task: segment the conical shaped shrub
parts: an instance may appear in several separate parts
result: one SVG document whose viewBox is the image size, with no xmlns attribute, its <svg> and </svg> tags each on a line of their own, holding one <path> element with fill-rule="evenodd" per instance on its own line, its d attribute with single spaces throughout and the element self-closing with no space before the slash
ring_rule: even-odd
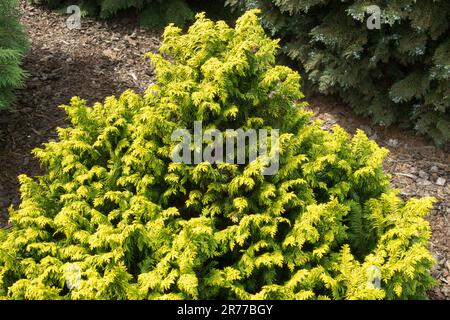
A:
<svg viewBox="0 0 450 320">
<path fill-rule="evenodd" d="M 403 202 L 389 184 L 389 178 L 382 170 L 382 161 L 388 151 L 380 148 L 360 131 L 352 138 L 339 127 L 328 133 L 304 111 L 298 74 L 286 67 L 274 65 L 277 42 L 266 37 L 254 10 L 239 18 L 234 29 L 221 22 L 209 21 L 202 13 L 186 33 L 173 26 L 167 27 L 159 54 L 149 54 L 158 78 L 143 97 L 127 90 L 119 99 L 112 97 L 89 108 L 81 98 L 74 98 L 66 110 L 72 122 L 71 128 L 59 129 L 59 140 L 34 151 L 49 172 L 36 180 L 21 175 L 22 203 L 17 211 L 11 210 L 12 228 L 3 234 L 0 244 L 0 295 L 7 298 L 50 299 L 368 299 L 424 298 L 433 281 L 429 271 L 434 260 L 427 248 L 431 228 L 423 218 L 432 206 L 432 198 Z M 262 156 L 251 162 L 237 164 L 237 155 L 221 162 L 179 163 L 172 160 L 178 142 L 172 136 L 178 128 L 193 133 L 195 121 L 201 121 L 203 130 L 218 129 L 225 136 L 230 129 L 279 131 L 278 143 L 271 138 L 270 148 L 279 152 L 279 169 L 271 174 L 263 175 L 268 162 Z M 199 156 L 198 144 L 191 141 L 188 156 Z M 203 152 L 211 145 L 203 140 Z"/>
</svg>

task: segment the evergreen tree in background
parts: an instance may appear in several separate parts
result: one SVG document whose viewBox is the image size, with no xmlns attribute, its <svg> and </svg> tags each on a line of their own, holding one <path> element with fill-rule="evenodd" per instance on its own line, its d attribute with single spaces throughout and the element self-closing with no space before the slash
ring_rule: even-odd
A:
<svg viewBox="0 0 450 320">
<path fill-rule="evenodd" d="M 19 21 L 18 1 L 14 0 L 0 0 L 0 110 L 9 106 L 14 102 L 14 90 L 22 85 L 22 81 L 24 76 L 24 72 L 21 68 L 21 62 L 28 46 L 26 35 Z"/>
<path fill-rule="evenodd" d="M 89 107 L 77 96 L 65 108 L 73 126 L 58 129 L 59 140 L 34 151 L 48 173 L 35 179 L 20 176 L 22 199 L 19 209 L 10 211 L 12 229 L 0 231 L 0 298 L 23 299 L 401 299 L 424 298 L 433 281 L 430 271 L 434 261 L 427 245 L 432 230 L 423 216 L 429 213 L 434 200 L 430 198 L 402 201 L 389 185 L 389 176 L 383 173 L 382 161 L 388 152 L 359 131 L 352 138 L 337 125 L 331 133 L 326 131 L 305 112 L 299 74 L 286 67 L 274 64 L 278 43 L 266 36 L 255 12 L 247 12 L 232 29 L 224 21 L 214 22 L 200 14 L 186 33 L 173 25 L 166 28 L 159 54 L 148 54 L 155 68 L 156 80 L 142 97 L 130 91 Z M 263 175 L 264 159 L 237 165 L 235 149 L 233 162 L 186 164 L 173 162 L 171 155 L 178 142 L 171 139 L 175 129 L 193 130 L 194 121 L 202 121 L 203 130 L 218 128 L 224 141 L 228 129 L 279 131 L 279 148 L 270 143 L 279 153 L 279 170 L 273 175 Z M 188 144 L 193 153 L 199 151 L 195 145 Z M 206 137 L 202 148 L 211 143 Z"/>
<path fill-rule="evenodd" d="M 83 15 L 99 16 L 104 19 L 111 18 L 119 12 L 125 10 L 133 10 L 138 13 L 140 23 L 143 27 L 152 29 L 155 28 L 161 28 L 171 23 L 181 26 L 185 25 L 189 21 L 193 20 L 194 16 L 194 9 L 203 8 L 215 11 L 220 7 L 224 12 L 224 0 L 214 1 L 214 5 L 208 0 L 29 0 L 33 3 L 38 4 L 45 4 L 51 8 L 55 9 L 59 9 L 63 12 L 70 5 L 79 5 Z"/>
<path fill-rule="evenodd" d="M 357 113 L 370 116 L 376 123 L 387 125 L 398 123 L 430 137 L 440 146 L 450 142 L 450 1 L 446 0 L 354 0 L 348 1 L 336 0 L 227 0 L 228 5 L 243 10 L 258 8 L 262 10 L 264 26 L 274 35 L 281 38 L 284 52 L 302 67 L 310 83 L 317 92 L 337 93 L 354 108 Z M 381 29 L 368 29 L 366 23 L 370 15 L 368 8 L 376 4 L 381 10 Z"/>
</svg>

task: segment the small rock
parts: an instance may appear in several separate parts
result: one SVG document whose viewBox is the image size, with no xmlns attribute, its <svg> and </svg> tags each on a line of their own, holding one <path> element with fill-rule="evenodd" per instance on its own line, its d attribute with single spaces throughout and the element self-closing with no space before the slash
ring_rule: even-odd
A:
<svg viewBox="0 0 450 320">
<path fill-rule="evenodd" d="M 418 171 L 419 170 L 415 167 L 411 165 L 407 164 L 406 163 L 405 168 L 407 168 L 408 169 L 410 173 L 416 174 Z"/>
<path fill-rule="evenodd" d="M 386 143 L 388 146 L 393 147 L 397 147 L 399 143 L 397 139 L 389 139 Z"/>
<path fill-rule="evenodd" d="M 439 177 L 436 182 L 436 185 L 440 186 L 444 186 L 446 182 L 446 179 L 445 179 L 441 177 Z"/>
<path fill-rule="evenodd" d="M 429 180 L 423 179 L 419 179 L 417 182 L 417 184 L 423 186 L 427 186 L 432 184 Z"/>
<path fill-rule="evenodd" d="M 439 168 L 437 166 L 433 165 L 430 169 L 430 173 L 431 172 L 435 173 L 439 171 Z"/>
<path fill-rule="evenodd" d="M 420 178 L 424 179 L 428 179 L 429 175 L 427 173 L 422 170 L 420 170 L 418 174 Z"/>
</svg>

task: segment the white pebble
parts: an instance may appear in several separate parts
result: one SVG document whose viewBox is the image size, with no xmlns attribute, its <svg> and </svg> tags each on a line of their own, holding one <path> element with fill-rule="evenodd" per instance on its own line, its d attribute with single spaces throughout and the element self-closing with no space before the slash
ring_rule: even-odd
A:
<svg viewBox="0 0 450 320">
<path fill-rule="evenodd" d="M 441 177 L 439 177 L 436 182 L 437 185 L 440 186 L 444 186 L 446 182 L 446 179 L 445 179 Z"/>
</svg>

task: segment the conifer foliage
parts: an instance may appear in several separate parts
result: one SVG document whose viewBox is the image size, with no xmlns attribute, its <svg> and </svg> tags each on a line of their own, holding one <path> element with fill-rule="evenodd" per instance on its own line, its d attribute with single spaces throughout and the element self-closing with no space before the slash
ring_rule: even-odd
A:
<svg viewBox="0 0 450 320">
<path fill-rule="evenodd" d="M 21 68 L 22 58 L 27 48 L 27 39 L 24 31 L 19 21 L 18 1 L 14 0 L 0 0 L 0 86 L 0 109 L 4 109 L 12 104 L 14 100 L 14 90 L 22 85 L 24 72 Z"/>
<path fill-rule="evenodd" d="M 369 0 L 336 1 L 296 0 L 226 0 L 232 7 L 241 9 L 258 8 L 263 11 L 263 19 L 265 27 L 282 40 L 285 53 L 302 67 L 314 89 L 321 92 L 338 94 L 359 113 L 372 117 L 375 122 L 386 125 L 396 123 L 413 128 L 419 133 L 429 135 L 439 146 L 450 142 L 450 1 L 446 0 Z M 369 29 L 366 23 L 371 13 L 368 8 L 376 4 L 381 10 L 381 29 Z"/>
<path fill-rule="evenodd" d="M 30 0 L 34 3 L 39 4 L 45 4 L 51 8 L 58 9 L 64 9 L 71 5 L 75 4 L 79 5 L 84 15 L 97 15 L 101 18 L 105 19 L 116 15 L 119 11 L 126 10 L 134 10 L 139 13 L 140 24 L 144 27 L 153 28 L 160 28 L 170 23 L 174 23 L 178 25 L 183 25 L 188 21 L 193 19 L 194 15 L 192 11 L 185 0 L 80 0 L 76 1 L 70 0 Z"/>
<path fill-rule="evenodd" d="M 158 78 L 142 97 L 130 91 L 91 106 L 76 96 L 66 108 L 72 127 L 59 129 L 59 140 L 34 151 L 49 173 L 36 179 L 20 176 L 22 199 L 19 209 L 10 211 L 12 228 L 0 236 L 0 297 L 15 299 L 380 299 L 424 298 L 433 281 L 429 271 L 434 261 L 427 247 L 431 228 L 423 218 L 430 210 L 434 199 L 426 198 L 403 202 L 389 184 L 389 178 L 382 170 L 382 161 L 387 152 L 360 132 L 351 137 L 337 125 L 332 132 L 325 131 L 304 111 L 298 73 L 274 63 L 278 44 L 266 36 L 255 11 L 249 11 L 231 28 L 224 22 L 212 22 L 201 13 L 186 33 L 173 25 L 166 28 L 160 54 L 149 54 Z M 276 175 L 262 175 L 260 159 L 247 164 L 217 163 L 184 164 L 171 162 L 171 151 L 176 144 L 170 137 L 176 128 L 193 129 L 194 120 L 202 121 L 204 128 L 279 129 L 280 168 Z M 376 285 L 377 273 L 379 269 L 380 286 Z"/>
</svg>

